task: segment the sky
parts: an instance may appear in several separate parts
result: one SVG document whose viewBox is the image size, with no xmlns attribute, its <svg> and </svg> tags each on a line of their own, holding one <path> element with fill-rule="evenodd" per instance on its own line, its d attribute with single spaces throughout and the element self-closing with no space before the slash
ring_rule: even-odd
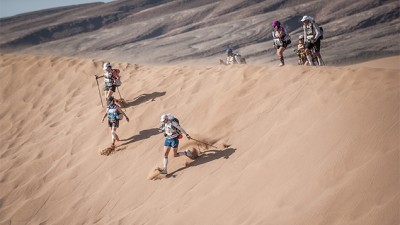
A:
<svg viewBox="0 0 400 225">
<path fill-rule="evenodd" d="M 95 2 L 110 2 L 113 0 L 0 0 L 0 18 L 7 17 L 27 12 L 35 11 L 43 9 L 52 8 L 62 6 L 81 4 Z"/>
</svg>

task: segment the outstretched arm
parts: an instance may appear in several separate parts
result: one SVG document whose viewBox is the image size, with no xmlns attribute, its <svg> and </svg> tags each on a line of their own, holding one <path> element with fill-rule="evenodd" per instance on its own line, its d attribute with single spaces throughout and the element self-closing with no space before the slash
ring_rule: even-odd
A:
<svg viewBox="0 0 400 225">
<path fill-rule="evenodd" d="M 105 113 L 102 119 L 102 122 L 104 122 L 105 117 L 106 119 L 107 113 Z"/>
<path fill-rule="evenodd" d="M 313 23 L 314 29 L 316 33 L 315 36 L 315 40 L 317 40 L 321 35 L 320 27 L 315 23 Z"/>
<path fill-rule="evenodd" d="M 191 139 L 190 135 L 187 133 L 186 132 L 177 122 L 173 121 L 172 124 L 172 125 L 178 129 L 184 134 L 185 134 L 188 139 Z"/>
</svg>

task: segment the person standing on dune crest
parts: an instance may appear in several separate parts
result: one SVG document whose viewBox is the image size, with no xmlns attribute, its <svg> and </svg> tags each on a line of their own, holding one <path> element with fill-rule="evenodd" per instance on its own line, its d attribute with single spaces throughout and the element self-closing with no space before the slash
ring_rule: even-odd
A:
<svg viewBox="0 0 400 225">
<path fill-rule="evenodd" d="M 297 48 L 293 51 L 297 54 L 298 58 L 298 65 L 306 65 L 308 62 L 306 56 L 305 48 L 304 43 L 304 36 L 302 35 L 300 35 L 298 39 L 298 41 Z"/>
<path fill-rule="evenodd" d="M 160 121 L 162 122 L 162 126 L 160 127 L 161 131 L 162 132 L 163 132 L 165 137 L 164 146 L 164 151 L 163 168 L 159 171 L 163 174 L 167 174 L 168 154 L 169 156 L 170 149 L 172 148 L 174 153 L 174 157 L 178 157 L 184 155 L 190 158 L 192 157 L 192 153 L 189 149 L 183 152 L 177 152 L 179 144 L 179 139 L 183 138 L 182 137 L 182 133 L 186 135 L 186 136 L 189 140 L 191 139 L 190 135 L 186 133 L 186 132 L 179 124 L 179 120 L 176 118 L 171 114 L 163 114 L 161 117 Z"/>
<path fill-rule="evenodd" d="M 287 34 L 285 29 L 278 20 L 276 20 L 272 22 L 272 26 L 274 29 L 274 31 L 272 31 L 273 42 L 274 47 L 277 51 L 278 59 L 279 57 L 280 62 L 279 66 L 284 66 L 285 64 L 284 60 L 283 53 L 287 47 L 291 42 L 289 34 Z"/>
<path fill-rule="evenodd" d="M 220 64 L 228 65 L 239 64 L 246 64 L 246 60 L 241 55 L 237 53 L 233 53 L 233 49 L 232 48 L 228 48 L 226 51 L 227 57 L 225 63 L 221 58 L 220 60 Z"/>
<path fill-rule="evenodd" d="M 316 23 L 312 17 L 305 15 L 301 20 L 302 23 L 303 21 L 303 33 L 305 40 L 305 44 L 307 59 L 309 63 L 309 65 L 314 65 L 312 58 L 311 51 L 313 48 L 317 57 L 318 63 L 320 66 L 324 64 L 323 63 L 320 52 L 321 40 L 322 38 L 323 40 L 323 29 Z"/>
</svg>

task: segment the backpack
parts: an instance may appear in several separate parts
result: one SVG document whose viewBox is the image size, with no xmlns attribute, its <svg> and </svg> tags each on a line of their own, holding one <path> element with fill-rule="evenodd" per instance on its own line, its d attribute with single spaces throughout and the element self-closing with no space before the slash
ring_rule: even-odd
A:
<svg viewBox="0 0 400 225">
<path fill-rule="evenodd" d="M 178 134 L 178 138 L 180 139 L 184 136 L 182 136 L 182 132 L 172 124 L 172 128 L 174 131 L 175 132 Z M 172 116 L 171 123 L 174 122 L 175 122 L 179 125 L 180 125 L 179 121 L 180 120 Z M 165 124 L 164 123 L 161 127 L 162 130 L 164 130 L 164 128 Z M 165 138 L 168 135 L 164 133 Z"/>
<path fill-rule="evenodd" d="M 282 38 L 277 38 L 275 35 L 275 31 L 272 32 L 272 35 L 275 47 L 276 46 L 282 46 L 284 42 L 287 48 L 291 43 L 291 38 L 288 32 L 287 34 L 285 29 L 284 28 L 285 36 Z"/>
<path fill-rule="evenodd" d="M 174 117 L 173 118 L 171 121 L 171 122 L 175 122 L 179 125 L 180 125 L 179 121 L 180 120 Z M 180 135 L 181 133 L 181 131 L 174 126 L 173 125 L 173 129 L 174 129 L 176 133 Z"/>
<path fill-rule="evenodd" d="M 285 44 L 286 42 L 286 47 L 288 47 L 291 43 L 291 38 L 289 34 L 286 34 L 284 38 Z"/>
<path fill-rule="evenodd" d="M 120 74 L 120 70 L 118 69 L 114 69 L 112 73 L 112 77 L 114 82 L 113 84 L 116 86 L 120 86 L 122 83 L 120 79 L 119 72 Z"/>
<path fill-rule="evenodd" d="M 123 114 L 121 114 L 118 110 L 118 106 L 116 104 L 112 104 L 114 105 L 111 105 L 107 107 L 107 111 L 108 117 L 110 121 L 120 120 L 123 119 Z"/>
<path fill-rule="evenodd" d="M 320 39 L 322 40 L 324 38 L 323 34 L 324 36 L 324 31 L 322 26 L 320 26 L 320 30 L 321 34 Z"/>
</svg>

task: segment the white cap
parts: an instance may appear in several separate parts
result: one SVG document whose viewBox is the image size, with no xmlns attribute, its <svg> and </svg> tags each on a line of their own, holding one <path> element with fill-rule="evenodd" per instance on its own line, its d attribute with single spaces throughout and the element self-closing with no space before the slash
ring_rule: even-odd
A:
<svg viewBox="0 0 400 225">
<path fill-rule="evenodd" d="M 311 21 L 310 17 L 306 15 L 302 17 L 304 18 L 301 19 L 301 22 L 303 22 L 307 20 L 307 21 Z"/>
<path fill-rule="evenodd" d="M 104 62 L 103 69 L 104 70 L 106 71 L 108 68 L 109 67 L 111 67 L 111 64 L 108 62 L 106 62 L 105 64 Z"/>
<path fill-rule="evenodd" d="M 164 122 L 166 120 L 164 119 L 169 119 L 170 120 L 174 119 L 174 116 L 170 113 L 166 113 L 168 114 L 163 114 L 160 119 L 161 122 Z"/>
</svg>

